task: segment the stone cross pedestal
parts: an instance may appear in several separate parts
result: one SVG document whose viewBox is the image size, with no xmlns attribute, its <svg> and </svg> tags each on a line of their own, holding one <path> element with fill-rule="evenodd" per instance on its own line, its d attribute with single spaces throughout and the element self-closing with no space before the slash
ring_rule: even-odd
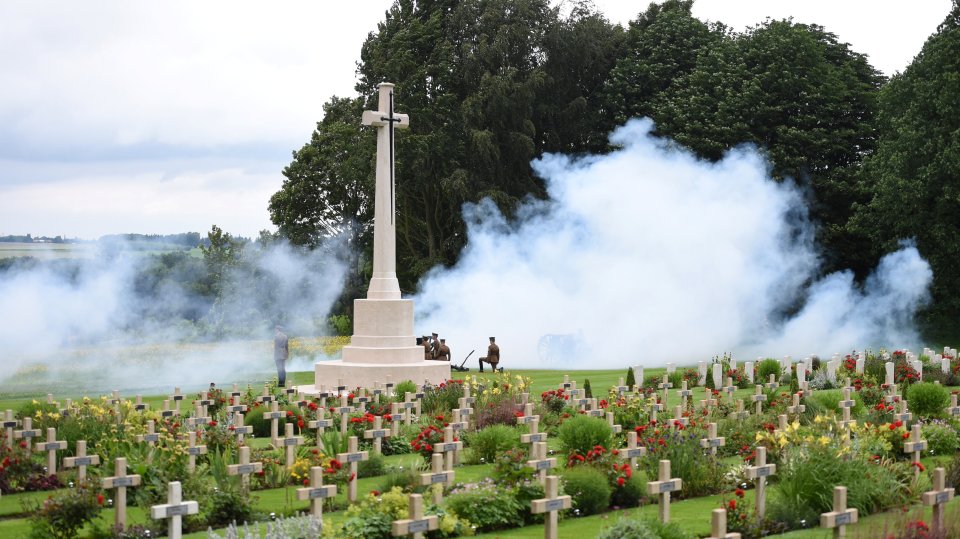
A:
<svg viewBox="0 0 960 539">
<path fill-rule="evenodd" d="M 126 470 L 127 464 L 125 458 L 116 458 L 115 463 L 114 476 L 102 479 L 102 488 L 107 489 L 115 489 L 115 526 L 119 526 L 124 530 L 126 527 L 126 491 L 127 487 L 139 486 L 142 478 L 138 475 L 127 475 Z"/>
<path fill-rule="evenodd" d="M 438 505 L 442 502 L 443 492 L 443 486 L 448 486 L 453 484 L 455 471 L 444 471 L 444 458 L 442 453 L 433 453 L 431 461 L 431 472 L 420 474 L 421 485 L 426 486 L 431 486 L 433 493 L 433 504 Z"/>
<path fill-rule="evenodd" d="M 765 514 L 765 492 L 766 478 L 776 473 L 776 464 L 767 464 L 766 459 L 766 447 L 762 446 L 758 446 L 756 450 L 755 466 L 748 466 L 746 469 L 747 478 L 755 480 L 756 489 L 755 496 L 755 507 L 758 518 L 762 518 Z"/>
<path fill-rule="evenodd" d="M 932 532 L 935 537 L 939 537 L 944 530 L 944 518 L 945 504 L 954 498 L 955 488 L 945 488 L 945 469 L 941 467 L 934 469 L 933 485 L 931 490 L 922 494 L 922 499 L 923 505 L 932 506 Z"/>
<path fill-rule="evenodd" d="M 100 456 L 95 454 L 88 456 L 86 453 L 86 440 L 78 440 L 76 443 L 76 455 L 73 457 L 67 457 L 63 459 L 63 464 L 65 468 L 70 468 L 75 467 L 78 469 L 77 476 L 78 483 L 83 483 L 86 478 L 86 466 L 95 466 L 100 464 Z"/>
<path fill-rule="evenodd" d="M 391 530 L 391 534 L 396 537 L 412 535 L 414 539 L 423 539 L 423 532 L 435 530 L 439 528 L 439 521 L 437 516 L 433 515 L 424 517 L 422 496 L 418 494 L 411 494 L 409 497 L 409 519 L 405 519 L 393 521 Z"/>
<path fill-rule="evenodd" d="M 664 523 L 669 523 L 670 513 L 669 509 L 671 497 L 671 492 L 681 490 L 683 481 L 679 478 L 671 478 L 670 465 L 670 460 L 659 460 L 658 481 L 647 482 L 647 490 L 649 495 L 658 495 L 659 499 L 659 520 Z"/>
<path fill-rule="evenodd" d="M 323 485 L 322 474 L 323 476 L 323 467 L 313 466 L 310 470 L 310 486 L 305 488 L 297 488 L 297 500 L 310 500 L 311 510 L 311 516 L 321 522 L 322 522 L 323 499 L 334 497 L 337 493 L 337 489 L 336 485 Z"/>
<path fill-rule="evenodd" d="M 337 460 L 343 463 L 349 463 L 349 467 L 351 474 L 348 480 L 348 501 L 352 503 L 356 501 L 357 495 L 357 476 L 358 462 L 370 459 L 367 451 L 358 451 L 358 437 L 350 436 L 348 444 L 348 453 L 341 453 L 337 455 Z"/>
<path fill-rule="evenodd" d="M 167 503 L 151 506 L 151 518 L 156 520 L 163 519 L 168 520 L 168 537 L 171 539 L 182 539 L 182 517 L 188 515 L 197 514 L 199 510 L 198 502 L 194 501 L 182 501 L 181 485 L 179 481 L 168 482 L 168 494 Z"/>
<path fill-rule="evenodd" d="M 727 533 L 726 529 L 727 525 L 727 513 L 726 509 L 713 509 L 711 517 L 711 535 L 707 539 L 741 539 L 741 534 L 737 533 Z"/>
<path fill-rule="evenodd" d="M 717 448 L 725 445 L 725 437 L 717 437 L 717 425 L 714 421 L 708 424 L 708 433 L 706 438 L 700 439 L 700 446 L 703 448 L 709 448 L 711 455 L 715 457 L 717 452 Z"/>
<path fill-rule="evenodd" d="M 67 441 L 56 441 L 56 429 L 50 426 L 47 430 L 46 442 L 36 442 L 36 451 L 46 451 L 48 454 L 47 475 L 55 475 L 57 471 L 57 465 L 56 452 L 67 449 Z"/>
<path fill-rule="evenodd" d="M 546 477 L 545 484 L 545 498 L 531 501 L 531 513 L 536 514 L 549 513 L 545 518 L 545 526 L 544 539 L 558 539 L 558 511 L 572 508 L 572 499 L 570 495 L 559 496 L 559 478 L 553 475 Z"/>
<path fill-rule="evenodd" d="M 243 488 L 248 490 L 249 486 L 249 475 L 253 473 L 258 473 L 263 470 L 261 462 L 250 463 L 250 448 L 247 446 L 242 446 L 238 448 L 239 457 L 239 464 L 232 464 L 227 466 L 228 475 L 240 475 Z"/>
<path fill-rule="evenodd" d="M 858 522 L 858 510 L 854 508 L 847 509 L 847 489 L 843 486 L 836 486 L 834 489 L 833 504 L 833 511 L 821 514 L 820 526 L 824 528 L 833 528 L 834 532 L 834 538 L 846 538 L 846 525 Z"/>
</svg>

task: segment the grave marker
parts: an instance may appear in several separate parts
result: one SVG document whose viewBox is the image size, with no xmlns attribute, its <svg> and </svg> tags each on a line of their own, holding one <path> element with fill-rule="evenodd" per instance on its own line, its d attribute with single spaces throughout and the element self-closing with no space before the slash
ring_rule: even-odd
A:
<svg viewBox="0 0 960 539">
<path fill-rule="evenodd" d="M 12 449 L 14 444 L 14 429 L 20 424 L 15 418 L 12 410 L 8 409 L 5 412 L 5 417 L 3 422 L 3 426 L 6 432 L 6 444 L 8 448 Z M 954 403 L 956 400 L 955 395 L 954 397 Z"/>
<path fill-rule="evenodd" d="M 733 399 L 733 396 L 738 387 L 733 384 L 732 377 L 726 377 L 726 385 L 721 389 L 726 394 L 728 398 Z"/>
<path fill-rule="evenodd" d="M 32 418 L 28 416 L 22 419 L 23 429 L 13 432 L 14 438 L 19 439 L 23 439 L 25 442 L 25 449 L 28 455 L 32 452 L 32 447 L 31 440 L 34 438 L 39 437 L 41 433 L 40 430 L 32 428 Z"/>
<path fill-rule="evenodd" d="M 941 467 L 934 469 L 932 490 L 926 492 L 922 494 L 922 501 L 923 505 L 932 506 L 932 532 L 935 537 L 940 537 L 940 534 L 945 532 L 944 523 L 944 516 L 945 504 L 954 498 L 955 488 L 945 488 L 945 469 Z"/>
<path fill-rule="evenodd" d="M 671 496 L 670 492 L 681 490 L 683 481 L 679 478 L 671 478 L 670 468 L 671 464 L 669 460 L 659 460 L 658 480 L 647 483 L 648 494 L 653 495 L 658 495 L 659 515 L 660 522 L 668 523 L 670 517 L 669 508 Z"/>
<path fill-rule="evenodd" d="M 793 414 L 799 417 L 804 411 L 805 413 L 806 406 L 800 403 L 800 392 L 792 394 L 792 405 L 787 407 L 788 414 Z"/>
<path fill-rule="evenodd" d="M 527 403 L 524 407 L 523 414 L 517 417 L 517 425 L 527 425 L 535 421 L 539 422 L 539 416 L 533 414 L 533 403 Z"/>
<path fill-rule="evenodd" d="M 928 447 L 928 441 L 921 439 L 921 428 L 919 424 L 914 424 L 912 428 L 909 440 L 904 442 L 903 449 L 905 453 L 913 453 L 914 478 L 919 477 L 920 471 L 920 457 L 923 451 L 926 451 Z"/>
<path fill-rule="evenodd" d="M 341 453 L 337 455 L 337 460 L 343 463 L 349 463 L 349 467 L 351 474 L 347 481 L 348 487 L 348 501 L 352 503 L 356 501 L 357 495 L 357 469 L 359 461 L 366 461 L 369 457 L 368 452 L 364 451 L 358 451 L 358 437 L 350 435 L 348 445 L 348 453 Z"/>
<path fill-rule="evenodd" d="M 662 392 L 662 402 L 666 403 L 668 399 L 668 390 L 672 388 L 673 384 L 669 382 L 668 375 L 664 374 L 662 379 L 662 383 L 659 384 L 658 387 Z"/>
<path fill-rule="evenodd" d="M 682 406 L 678 405 L 674 407 L 674 417 L 673 419 L 675 428 L 679 429 L 679 425 L 685 427 L 689 424 L 688 418 L 683 416 L 683 411 Z M 615 432 L 619 433 L 619 430 Z M 608 414 L 611 416 L 613 414 Z"/>
<path fill-rule="evenodd" d="M 102 479 L 102 488 L 107 489 L 115 489 L 115 525 L 126 529 L 126 491 L 127 487 L 139 486 L 142 478 L 138 475 L 127 475 L 126 470 L 126 459 L 121 457 L 115 460 L 114 476 Z"/>
<path fill-rule="evenodd" d="M 545 442 L 537 442 L 531 445 L 530 455 L 531 459 L 527 461 L 527 465 L 537 471 L 541 484 L 543 484 L 546 478 L 546 471 L 557 466 L 556 458 L 547 458 L 547 448 Z"/>
<path fill-rule="evenodd" d="M 196 464 L 196 456 L 207 453 L 207 447 L 204 445 L 196 445 L 196 432 L 190 431 L 188 434 L 188 446 L 187 450 L 188 454 L 188 472 L 192 474 L 195 472 Z"/>
<path fill-rule="evenodd" d="M 417 494 L 410 494 L 409 499 L 409 514 L 411 518 L 394 521 L 392 524 L 391 533 L 395 537 L 412 535 L 414 539 L 423 539 L 423 532 L 435 530 L 439 527 L 439 521 L 437 516 L 433 515 L 424 517 L 423 510 L 423 500 L 421 495 Z"/>
<path fill-rule="evenodd" d="M 906 399 L 901 399 L 899 402 L 899 413 L 894 414 L 894 419 L 901 421 L 906 425 L 912 420 L 912 413 L 908 411 L 908 403 Z"/>
<path fill-rule="evenodd" d="M 56 429 L 50 426 L 47 430 L 46 442 L 37 442 L 35 447 L 37 451 L 45 451 L 48 453 L 47 466 L 47 475 L 55 475 L 57 470 L 57 465 L 56 452 L 67 448 L 67 441 L 56 441 Z"/>
<path fill-rule="evenodd" d="M 958 406 L 958 397 L 955 393 L 951 395 L 951 402 L 950 406 L 945 409 L 947 414 L 953 416 L 960 416 L 960 406 Z"/>
<path fill-rule="evenodd" d="M 765 385 L 766 388 L 770 390 L 775 390 L 779 387 L 779 383 L 777 381 L 775 374 L 769 374 L 769 381 Z"/>
<path fill-rule="evenodd" d="M 142 396 L 138 393 L 135 398 L 134 410 L 139 411 L 143 411 L 149 408 L 148 404 L 142 402 Z"/>
<path fill-rule="evenodd" d="M 238 464 L 232 464 L 227 466 L 228 475 L 240 475 L 243 488 L 249 489 L 249 475 L 253 473 L 258 473 L 263 470 L 263 466 L 261 462 L 250 463 L 250 447 L 246 446 L 242 446 L 238 448 Z"/>
<path fill-rule="evenodd" d="M 729 417 L 734 419 L 743 420 L 751 414 L 744 409 L 744 404 L 743 399 L 736 399 L 736 411 L 730 413 Z"/>
<path fill-rule="evenodd" d="M 269 388 L 269 384 L 264 384 L 263 391 L 261 395 L 256 398 L 256 401 L 262 404 L 266 404 L 275 401 L 275 397 L 271 393 Z"/>
<path fill-rule="evenodd" d="M 253 426 L 244 426 L 244 418 L 243 413 L 234 413 L 232 429 L 234 434 L 237 438 L 238 445 L 242 445 L 245 436 L 253 433 Z"/>
<path fill-rule="evenodd" d="M 435 444 L 434 452 L 440 452 L 445 454 L 445 469 L 450 472 L 453 469 L 454 459 L 454 454 L 462 450 L 463 446 L 462 442 L 455 439 L 452 427 L 448 426 L 444 428 L 444 439 L 443 443 Z"/>
<path fill-rule="evenodd" d="M 762 415 L 762 403 L 767 400 L 767 396 L 762 392 L 763 388 L 761 385 L 757 384 L 755 387 L 755 394 L 750 397 L 751 401 L 756 403 L 755 409 L 756 408 L 755 414 L 758 416 Z"/>
<path fill-rule="evenodd" d="M 77 476 L 78 484 L 83 483 L 86 478 L 86 466 L 96 466 L 100 464 L 100 457 L 96 454 L 87 456 L 86 451 L 86 440 L 78 440 L 76 443 L 76 455 L 73 457 L 67 457 L 63 459 L 63 464 L 65 468 L 77 467 L 78 471 Z"/>
<path fill-rule="evenodd" d="M 289 422 L 285 424 L 285 436 L 277 440 L 281 446 L 285 447 L 286 466 L 288 470 L 292 469 L 295 462 L 296 452 L 296 446 L 304 445 L 305 439 L 301 436 L 294 436 L 294 424 Z"/>
<path fill-rule="evenodd" d="M 545 482 L 545 498 L 531 501 L 531 513 L 536 514 L 549 513 L 545 518 L 545 526 L 544 539 L 558 539 L 558 511 L 572 508 L 572 499 L 570 495 L 559 496 L 559 478 L 556 476 L 547 476 Z"/>
<path fill-rule="evenodd" d="M 717 452 L 717 448 L 725 445 L 725 437 L 717 437 L 717 425 L 714 421 L 708 424 L 708 433 L 706 438 L 700 439 L 700 446 L 703 448 L 709 448 L 711 455 L 715 457 Z"/>
<path fill-rule="evenodd" d="M 610 425 L 611 431 L 615 434 L 619 434 L 622 430 L 622 426 L 618 424 L 614 424 L 615 419 L 614 418 L 614 414 L 611 412 L 607 412 L 606 417 L 609 427 Z"/>
<path fill-rule="evenodd" d="M 151 518 L 157 520 L 164 519 L 168 521 L 168 529 L 167 536 L 171 539 L 182 539 L 182 516 L 197 514 L 199 510 L 198 502 L 194 501 L 182 501 L 182 496 L 181 485 L 179 481 L 168 482 L 168 494 L 167 503 L 151 506 Z"/>
<path fill-rule="evenodd" d="M 641 446 L 638 447 L 637 442 L 637 433 L 633 430 L 627 431 L 627 448 L 624 450 L 620 450 L 620 457 L 624 459 L 629 459 L 629 461 L 631 468 L 636 468 L 636 459 L 646 455 L 646 448 Z"/>
<path fill-rule="evenodd" d="M 711 522 L 711 536 L 706 539 L 741 539 L 741 534 L 726 531 L 727 523 L 727 513 L 726 509 L 715 509 L 712 511 Z"/>
<path fill-rule="evenodd" d="M 278 402 L 274 401 L 270 402 L 271 411 L 263 414 L 263 418 L 271 420 L 271 429 L 270 434 L 271 438 L 271 442 L 275 447 L 277 444 L 277 440 L 279 436 L 279 420 L 286 416 L 285 412 L 280 411 Z"/>
<path fill-rule="evenodd" d="M 756 450 L 755 466 L 747 466 L 746 471 L 747 478 L 755 480 L 755 508 L 758 518 L 763 518 L 765 515 L 765 494 L 766 478 L 776 474 L 776 464 L 767 464 L 766 459 L 766 447 L 762 446 L 758 446 Z"/>
<path fill-rule="evenodd" d="M 297 499 L 302 501 L 305 500 L 310 500 L 311 510 L 311 516 L 322 523 L 323 500 L 327 498 L 331 498 L 335 496 L 337 492 L 337 485 L 323 485 L 323 468 L 318 466 L 313 466 L 310 470 L 310 487 L 297 488 Z"/>
<path fill-rule="evenodd" d="M 374 416 L 374 423 L 372 429 L 364 431 L 364 438 L 369 439 L 373 439 L 373 445 L 374 453 L 379 455 L 382 454 L 382 439 L 391 436 L 391 430 L 382 428 L 382 420 L 381 416 Z"/>
<path fill-rule="evenodd" d="M 433 453 L 431 460 L 431 472 L 420 474 L 421 486 L 430 486 L 433 491 L 433 504 L 438 505 L 442 502 L 444 485 L 449 486 L 453 484 L 455 471 L 444 471 L 444 458 L 442 453 Z"/>
<path fill-rule="evenodd" d="M 820 526 L 824 528 L 834 528 L 834 538 L 846 538 L 846 525 L 858 522 L 858 510 L 854 508 L 847 509 L 847 489 L 843 486 L 836 486 L 834 489 L 833 504 L 833 511 L 821 514 Z"/>
<path fill-rule="evenodd" d="M 677 392 L 681 400 L 681 405 L 684 410 L 687 406 L 687 399 L 693 396 L 693 392 L 688 389 L 688 384 L 686 380 L 683 380 L 681 384 L 681 389 Z"/>
</svg>

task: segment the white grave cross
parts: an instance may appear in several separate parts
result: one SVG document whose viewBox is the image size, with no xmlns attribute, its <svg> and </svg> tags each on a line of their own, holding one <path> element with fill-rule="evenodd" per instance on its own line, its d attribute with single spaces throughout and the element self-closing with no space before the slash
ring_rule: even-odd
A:
<svg viewBox="0 0 960 539">
<path fill-rule="evenodd" d="M 833 504 L 833 511 L 821 514 L 821 522 L 820 526 L 824 528 L 834 528 L 834 538 L 842 538 L 846 537 L 846 525 L 858 522 L 858 510 L 854 508 L 847 509 L 847 489 L 843 486 L 836 486 L 834 489 Z"/>
<path fill-rule="evenodd" d="M 572 508 L 572 499 L 570 495 L 559 496 L 559 478 L 556 476 L 547 476 L 545 486 L 545 498 L 531 501 L 531 513 L 536 514 L 549 513 L 545 520 L 545 526 L 544 539 L 558 539 L 558 518 L 557 511 L 568 509 Z"/>
<path fill-rule="evenodd" d="M 297 488 L 297 500 L 310 500 L 311 510 L 311 516 L 322 522 L 322 505 L 324 499 L 334 497 L 337 492 L 337 485 L 323 485 L 322 474 L 323 476 L 323 467 L 313 466 L 310 470 L 310 486 L 305 488 Z"/>
<path fill-rule="evenodd" d="M 651 481 L 647 483 L 648 494 L 653 495 L 658 495 L 659 499 L 659 520 L 664 523 L 669 523 L 670 514 L 669 509 L 671 496 L 671 492 L 681 490 L 683 481 L 679 478 L 671 478 L 670 465 L 670 460 L 659 460 L 658 481 Z"/>
<path fill-rule="evenodd" d="M 194 501 L 182 501 L 181 485 L 179 481 L 168 482 L 168 494 L 167 503 L 151 506 L 151 518 L 156 520 L 163 519 L 168 520 L 168 537 L 171 539 L 182 539 L 182 517 L 188 515 L 197 514 L 199 510 L 198 502 Z"/>
<path fill-rule="evenodd" d="M 102 488 L 107 489 L 116 489 L 115 500 L 115 525 L 126 529 L 126 491 L 127 487 L 139 486 L 142 478 L 138 475 L 127 475 L 126 470 L 126 458 L 116 458 L 115 463 L 114 477 L 102 478 Z"/>
</svg>

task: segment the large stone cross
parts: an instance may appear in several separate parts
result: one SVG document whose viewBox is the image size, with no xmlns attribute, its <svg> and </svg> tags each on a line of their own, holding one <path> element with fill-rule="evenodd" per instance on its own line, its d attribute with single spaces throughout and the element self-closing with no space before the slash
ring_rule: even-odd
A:
<svg viewBox="0 0 960 539">
<path fill-rule="evenodd" d="M 409 128 L 409 117 L 404 114 L 397 114 L 394 110 L 394 84 L 384 82 L 379 85 L 378 111 L 364 111 L 362 115 L 362 124 L 377 127 L 377 150 L 375 196 L 373 273 L 367 299 L 400 299 L 399 284 L 396 277 L 395 172 L 395 129 Z"/>
</svg>

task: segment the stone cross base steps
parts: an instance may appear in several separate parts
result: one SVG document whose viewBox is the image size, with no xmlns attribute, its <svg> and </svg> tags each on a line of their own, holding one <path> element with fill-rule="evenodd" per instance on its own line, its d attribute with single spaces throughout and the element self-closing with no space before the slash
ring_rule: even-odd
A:
<svg viewBox="0 0 960 539">
<path fill-rule="evenodd" d="M 315 364 L 315 380 L 337 380 L 342 379 L 345 386 L 349 388 L 372 386 L 373 381 L 386 379 L 398 381 L 409 380 L 422 385 L 425 381 L 435 385 L 451 379 L 450 364 L 444 361 L 429 361 L 423 360 L 423 347 L 417 347 L 418 354 L 420 359 L 416 362 L 410 363 L 349 363 L 343 360 L 323 361 Z M 305 396 L 318 396 L 321 392 L 318 385 L 300 385 L 295 387 L 299 394 Z"/>
</svg>

